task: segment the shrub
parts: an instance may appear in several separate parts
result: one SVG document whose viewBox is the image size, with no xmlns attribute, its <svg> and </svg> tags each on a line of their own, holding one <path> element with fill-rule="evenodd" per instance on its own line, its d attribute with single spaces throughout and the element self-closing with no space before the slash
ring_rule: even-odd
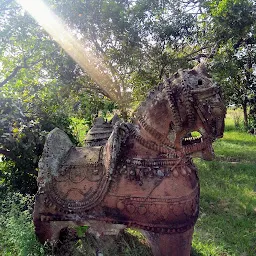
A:
<svg viewBox="0 0 256 256">
<path fill-rule="evenodd" d="M 26 195 L 26 196 L 19 193 L 7 193 L 6 195 L 2 194 L 1 196 L 2 206 L 0 210 L 0 255 L 6 256 L 13 255 L 22 256 L 26 256 L 45 255 L 45 251 L 43 246 L 37 241 L 34 231 L 34 227 L 32 221 L 32 207 L 34 199 L 33 196 Z"/>
</svg>

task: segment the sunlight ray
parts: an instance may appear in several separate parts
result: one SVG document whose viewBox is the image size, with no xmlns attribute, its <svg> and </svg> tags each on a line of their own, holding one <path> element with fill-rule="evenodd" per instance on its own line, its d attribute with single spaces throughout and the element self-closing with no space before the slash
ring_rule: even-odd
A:
<svg viewBox="0 0 256 256">
<path fill-rule="evenodd" d="M 75 62 L 90 76 L 111 99 L 115 101 L 120 103 L 121 99 L 121 95 L 117 80 L 111 74 L 109 70 L 103 62 L 101 58 L 96 56 L 91 49 L 86 45 L 90 44 L 85 42 L 81 43 L 74 34 L 68 27 L 56 14 L 52 12 L 44 2 L 40 0 L 16 0 L 39 24 L 64 50 L 68 55 L 72 57 Z"/>
</svg>

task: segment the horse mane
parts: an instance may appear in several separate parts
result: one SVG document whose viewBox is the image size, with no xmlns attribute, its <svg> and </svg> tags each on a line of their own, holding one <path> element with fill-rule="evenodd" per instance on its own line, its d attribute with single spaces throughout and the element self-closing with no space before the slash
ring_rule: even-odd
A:
<svg viewBox="0 0 256 256">
<path fill-rule="evenodd" d="M 210 77 L 207 73 L 204 65 L 199 65 L 192 69 L 180 69 L 169 78 L 164 80 L 164 82 L 160 82 L 157 86 L 150 90 L 146 98 L 139 106 L 135 112 L 135 117 L 139 118 L 144 115 L 147 107 L 153 101 L 157 101 L 162 99 L 157 96 L 161 93 L 165 93 L 167 99 L 173 116 L 173 121 L 175 131 L 182 129 L 182 118 L 179 113 L 178 99 L 181 97 L 183 98 L 183 104 L 185 105 L 187 120 L 187 125 L 190 126 L 194 123 L 194 115 L 193 98 L 190 90 L 199 89 L 199 90 L 204 88 L 200 88 L 201 84 L 204 79 L 205 78 L 209 79 Z M 201 80 L 200 85 L 199 80 Z"/>
<path fill-rule="evenodd" d="M 157 95 L 159 95 L 160 92 L 161 94 L 163 87 L 164 89 L 164 84 L 163 82 L 159 82 L 157 86 L 153 87 L 148 93 L 145 99 L 143 100 L 135 111 L 135 116 L 137 116 L 141 114 L 144 110 L 147 104 L 148 104 L 154 100 L 155 100 Z"/>
<path fill-rule="evenodd" d="M 134 113 L 135 116 L 140 116 L 144 111 L 147 105 L 149 104 L 154 100 L 158 101 L 159 100 L 156 96 L 163 92 L 163 90 L 165 87 L 165 82 L 167 82 L 171 84 L 171 82 L 175 76 L 175 79 L 178 73 L 177 72 L 174 74 L 164 82 L 159 82 L 156 86 L 149 90 L 146 97 L 140 104 L 137 108 Z"/>
</svg>

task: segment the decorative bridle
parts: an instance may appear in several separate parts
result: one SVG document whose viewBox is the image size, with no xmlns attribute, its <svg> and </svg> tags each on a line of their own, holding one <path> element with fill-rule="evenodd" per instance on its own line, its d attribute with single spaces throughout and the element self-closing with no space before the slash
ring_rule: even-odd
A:
<svg viewBox="0 0 256 256">
<path fill-rule="evenodd" d="M 181 81 L 179 85 L 173 84 L 174 78 L 168 79 L 162 84 L 158 85 L 165 94 L 170 108 L 173 119 L 173 130 L 177 132 L 181 131 L 183 127 L 182 120 L 178 109 L 178 105 L 175 96 L 179 95 L 183 100 L 184 107 L 186 111 L 186 117 L 188 127 L 192 127 L 195 122 L 195 115 L 197 114 L 201 120 L 207 133 L 211 135 L 211 128 L 208 120 L 209 112 L 204 105 L 207 101 L 220 93 L 219 87 L 214 85 L 212 86 L 195 89 L 188 81 L 188 75 L 186 71 L 179 71 Z M 205 140 L 197 145 L 184 146 L 181 151 L 175 149 L 174 143 L 170 141 L 167 134 L 162 134 L 148 124 L 142 115 L 137 114 L 137 118 L 142 128 L 156 140 L 160 142 L 160 144 L 154 142 L 150 142 L 146 140 L 138 133 L 134 127 L 130 127 L 131 134 L 140 144 L 149 149 L 166 155 L 170 158 L 179 158 L 197 151 L 203 150 L 205 148 L 212 142 L 211 138 Z M 221 112 L 225 111 L 225 108 L 223 104 L 211 104 L 212 107 L 219 108 Z"/>
</svg>

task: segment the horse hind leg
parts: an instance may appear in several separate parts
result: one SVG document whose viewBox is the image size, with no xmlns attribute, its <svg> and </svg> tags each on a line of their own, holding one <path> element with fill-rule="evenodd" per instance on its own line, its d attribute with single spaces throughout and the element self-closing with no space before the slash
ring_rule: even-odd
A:
<svg viewBox="0 0 256 256">
<path fill-rule="evenodd" d="M 147 238 L 152 250 L 154 256 L 190 256 L 192 240 L 193 230 L 193 228 L 190 229 L 182 233 L 165 234 L 161 234 L 147 231 L 142 231 L 142 232 Z"/>
</svg>

